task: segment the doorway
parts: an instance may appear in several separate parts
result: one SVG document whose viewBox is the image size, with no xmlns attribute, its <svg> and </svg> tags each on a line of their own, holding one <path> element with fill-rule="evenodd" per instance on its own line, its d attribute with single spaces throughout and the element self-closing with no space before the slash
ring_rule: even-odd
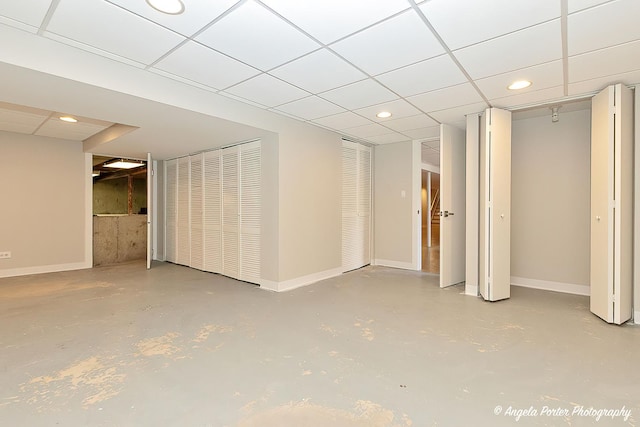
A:
<svg viewBox="0 0 640 427">
<path fill-rule="evenodd" d="M 423 211 L 421 228 L 422 232 L 422 270 L 429 273 L 440 274 L 440 174 L 422 169 L 422 213 Z"/>
<path fill-rule="evenodd" d="M 147 165 L 145 160 L 130 160 L 94 155 L 93 163 L 93 266 L 99 266 L 146 259 L 147 255 Z"/>
</svg>

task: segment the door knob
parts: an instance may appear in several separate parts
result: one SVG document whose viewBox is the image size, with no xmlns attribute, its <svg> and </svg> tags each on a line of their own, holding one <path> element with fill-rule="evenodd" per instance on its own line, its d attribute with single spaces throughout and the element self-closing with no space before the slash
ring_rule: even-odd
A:
<svg viewBox="0 0 640 427">
<path fill-rule="evenodd" d="M 441 210 L 440 216 L 446 217 L 454 215 L 454 213 L 452 212 L 447 211 L 443 211 L 443 213 Z"/>
</svg>

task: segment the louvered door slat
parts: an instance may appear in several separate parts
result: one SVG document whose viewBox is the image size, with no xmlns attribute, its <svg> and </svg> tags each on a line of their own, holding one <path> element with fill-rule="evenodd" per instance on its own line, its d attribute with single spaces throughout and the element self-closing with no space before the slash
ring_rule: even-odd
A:
<svg viewBox="0 0 640 427">
<path fill-rule="evenodd" d="M 165 240 L 165 256 L 167 261 L 175 263 L 177 250 L 176 246 L 177 208 L 177 160 L 169 160 L 165 162 L 166 186 L 166 199 L 165 203 L 166 217 L 166 226 L 165 231 L 166 235 Z"/>
<path fill-rule="evenodd" d="M 176 263 L 184 265 L 190 265 L 190 196 L 189 161 L 189 157 L 183 157 L 178 159 L 178 165 L 177 218 L 177 252 Z"/>
<path fill-rule="evenodd" d="M 255 283 L 259 282 L 261 271 L 260 265 L 261 259 L 261 146 L 259 141 L 240 146 L 240 196 L 240 216 L 241 220 L 240 227 L 240 279 Z"/>
<path fill-rule="evenodd" d="M 222 210 L 221 175 L 221 159 L 220 150 L 204 153 L 204 213 L 203 217 L 204 223 L 204 270 L 216 273 L 222 273 Z"/>
<path fill-rule="evenodd" d="M 190 247 L 191 251 L 190 266 L 197 269 L 204 270 L 204 243 L 203 216 L 204 204 L 203 169 L 203 154 L 198 154 L 189 157 L 190 161 L 190 222 L 190 232 L 191 242 Z"/>
<path fill-rule="evenodd" d="M 239 171 L 238 163 L 239 159 L 239 151 L 238 147 L 233 147 L 222 150 L 222 162 L 223 166 L 222 177 L 222 200 L 223 208 L 222 212 L 223 220 L 223 274 L 234 278 L 238 278 L 239 270 Z"/>
</svg>

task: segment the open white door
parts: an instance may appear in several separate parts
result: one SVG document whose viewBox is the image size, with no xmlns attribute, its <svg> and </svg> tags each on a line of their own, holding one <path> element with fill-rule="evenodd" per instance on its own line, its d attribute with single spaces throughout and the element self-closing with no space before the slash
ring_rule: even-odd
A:
<svg viewBox="0 0 640 427">
<path fill-rule="evenodd" d="M 630 89 L 619 84 L 606 88 L 592 99 L 591 176 L 591 235 L 590 308 L 593 313 L 610 323 L 622 324 L 630 319 L 632 302 L 632 235 L 631 231 L 633 218 L 632 206 L 633 166 L 632 160 L 633 132 L 633 98 Z"/>
<path fill-rule="evenodd" d="M 149 268 L 150 270 L 153 256 L 153 230 L 152 226 L 153 214 L 153 200 L 154 184 L 153 179 L 154 175 L 154 167 L 151 153 L 147 153 L 147 229 L 147 246 L 146 265 L 148 270 Z"/>
<path fill-rule="evenodd" d="M 440 128 L 440 205 L 441 209 L 440 216 L 440 287 L 446 287 L 464 282 L 465 278 L 465 189 L 465 132 L 455 127 L 443 124 Z"/>
<path fill-rule="evenodd" d="M 479 282 L 480 294 L 485 300 L 494 301 L 510 298 L 510 217 L 511 195 L 511 112 L 495 108 L 489 108 L 482 119 L 481 124 L 480 159 L 480 265 Z"/>
</svg>

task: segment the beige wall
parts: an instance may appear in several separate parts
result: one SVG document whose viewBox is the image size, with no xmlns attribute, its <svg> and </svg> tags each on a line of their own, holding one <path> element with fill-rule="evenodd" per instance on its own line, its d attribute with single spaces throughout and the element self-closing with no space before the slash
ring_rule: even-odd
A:
<svg viewBox="0 0 640 427">
<path fill-rule="evenodd" d="M 280 282 L 316 275 L 336 275 L 341 266 L 341 232 L 341 149 L 342 139 L 337 134 L 308 126 L 302 126 L 280 135 L 278 156 L 279 182 L 279 277 Z"/>
<path fill-rule="evenodd" d="M 278 282 L 279 266 L 279 234 L 278 219 L 279 199 L 278 176 L 279 161 L 278 156 L 279 150 L 279 143 L 277 135 L 266 137 L 261 140 L 261 172 L 262 176 L 261 187 L 262 191 L 261 198 L 262 209 L 261 214 L 261 273 L 262 279 L 274 282 Z"/>
<path fill-rule="evenodd" d="M 412 219 L 413 208 L 412 204 L 413 190 L 413 150 L 412 141 L 392 144 L 379 145 L 375 147 L 375 156 L 374 179 L 375 183 L 374 198 L 374 217 L 375 263 L 397 267 L 412 268 L 412 249 L 414 234 Z"/>
<path fill-rule="evenodd" d="M 0 260 L 0 276 L 4 276 L 72 268 L 81 268 L 85 260 L 85 184 L 87 180 L 85 172 L 86 165 L 81 143 L 50 138 L 4 132 L 0 132 L 0 195 L 1 199 L 0 222 L 0 251 L 12 251 L 12 258 Z"/>
<path fill-rule="evenodd" d="M 551 122 L 550 114 L 540 117 L 512 121 L 512 194 L 511 271 L 512 276 L 530 279 L 580 285 L 589 285 L 590 230 L 590 110 L 563 113 L 560 109 L 560 120 L 556 123 Z"/>
</svg>

